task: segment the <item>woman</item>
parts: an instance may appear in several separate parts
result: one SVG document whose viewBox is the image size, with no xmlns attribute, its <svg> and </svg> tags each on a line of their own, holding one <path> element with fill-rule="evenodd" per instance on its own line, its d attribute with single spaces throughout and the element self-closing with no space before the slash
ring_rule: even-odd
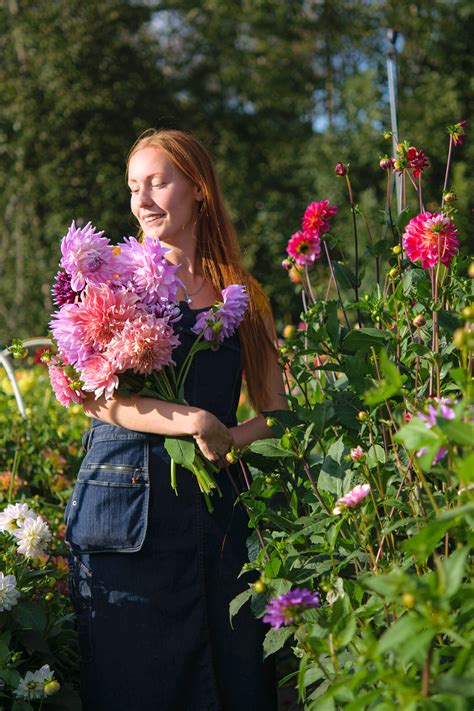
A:
<svg viewBox="0 0 474 711">
<path fill-rule="evenodd" d="M 67 536 L 70 552 L 70 593 L 77 613 L 81 660 L 81 693 L 85 711 L 236 711 L 244 708 L 274 711 L 277 706 L 272 660 L 263 663 L 262 644 L 265 628 L 246 605 L 229 624 L 229 601 L 248 587 L 249 577 L 237 578 L 247 558 L 246 539 L 250 533 L 245 512 L 233 503 L 243 484 L 236 464 L 217 475 L 223 497 L 213 496 L 214 511 L 211 515 L 191 473 L 177 468 L 178 497 L 169 483 L 169 458 L 163 445 L 164 436 L 191 435 L 205 457 L 223 467 L 232 445 L 240 449 L 255 440 L 271 436 L 262 414 L 238 426 L 235 415 L 240 393 L 242 365 L 246 375 L 250 397 L 257 413 L 286 407 L 283 382 L 274 344 L 275 334 L 270 308 L 261 288 L 242 267 L 237 239 L 229 221 L 209 154 L 195 138 L 178 131 L 149 131 L 134 144 L 129 155 L 127 171 L 132 211 L 143 233 L 158 240 L 168 250 L 167 259 L 180 267 L 177 273 L 184 286 L 178 293 L 182 317 L 177 326 L 181 343 L 174 355 L 179 367 L 195 337 L 191 330 L 197 314 L 214 302 L 223 288 L 233 283 L 246 284 L 251 303 L 237 334 L 224 340 L 219 349 L 198 352 L 186 382 L 185 394 L 188 407 L 136 395 L 85 401 L 84 409 L 94 422 L 84 439 L 86 453 L 66 514 Z"/>
</svg>

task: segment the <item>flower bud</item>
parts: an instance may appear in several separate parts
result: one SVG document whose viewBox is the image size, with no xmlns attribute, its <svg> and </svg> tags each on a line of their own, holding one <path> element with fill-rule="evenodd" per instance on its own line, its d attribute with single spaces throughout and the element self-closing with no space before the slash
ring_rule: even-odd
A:
<svg viewBox="0 0 474 711">
<path fill-rule="evenodd" d="M 350 450 L 350 457 L 354 462 L 359 461 L 365 457 L 364 453 L 361 447 L 357 445 L 357 447 Z"/>
<path fill-rule="evenodd" d="M 49 592 L 44 596 L 44 600 L 47 602 L 49 602 L 53 600 L 54 596 L 51 592 Z"/>
<path fill-rule="evenodd" d="M 267 418 L 266 419 L 266 423 L 267 427 L 271 428 L 277 424 L 277 422 L 275 418 L 269 417 Z"/>
<path fill-rule="evenodd" d="M 266 584 L 260 579 L 255 582 L 253 586 L 255 591 L 258 593 L 263 593 L 266 589 Z"/>
<path fill-rule="evenodd" d="M 467 306 L 462 309 L 461 314 L 466 320 L 472 320 L 474 316 L 474 305 L 469 305 L 471 306 Z"/>
<path fill-rule="evenodd" d="M 286 259 L 283 259 L 281 265 L 283 269 L 288 270 L 291 268 L 291 264 L 290 260 Z"/>
<path fill-rule="evenodd" d="M 51 680 L 44 685 L 44 692 L 46 696 L 51 696 L 58 692 L 60 688 L 60 686 L 59 682 L 55 680 Z"/>
<path fill-rule="evenodd" d="M 425 325 L 426 324 L 426 320 L 421 314 L 417 314 L 419 315 L 415 316 L 412 322 L 415 327 L 419 328 Z"/>
<path fill-rule="evenodd" d="M 394 278 L 398 275 L 399 271 L 398 268 L 394 267 L 395 268 L 390 269 L 389 274 L 390 278 Z"/>
<path fill-rule="evenodd" d="M 394 160 L 396 161 L 393 161 L 393 166 L 396 171 L 402 170 L 402 162 L 398 160 Z"/>
<path fill-rule="evenodd" d="M 399 245 L 395 245 L 391 250 L 394 255 L 398 255 L 401 254 L 402 250 L 402 247 Z"/>
<path fill-rule="evenodd" d="M 388 140 L 387 141 L 392 139 L 392 132 L 390 131 L 385 131 L 383 134 L 383 135 L 384 140 Z"/>
<path fill-rule="evenodd" d="M 363 422 L 367 420 L 368 419 L 368 415 L 367 411 L 363 411 L 362 409 L 357 415 L 357 419 L 361 422 Z"/>
<path fill-rule="evenodd" d="M 468 275 L 470 278 L 474 278 L 474 261 L 472 261 L 469 266 L 467 271 Z"/>
<path fill-rule="evenodd" d="M 296 331 L 295 326 L 291 324 L 286 324 L 283 330 L 283 334 L 284 338 L 290 338 L 294 335 Z"/>
<path fill-rule="evenodd" d="M 233 464 L 238 461 L 238 455 L 235 449 L 233 448 L 228 452 L 226 453 L 225 458 L 228 463 Z"/>
<path fill-rule="evenodd" d="M 289 277 L 291 282 L 295 284 L 303 283 L 302 282 L 302 278 L 301 274 L 298 269 L 294 268 L 296 267 L 291 267 L 288 272 Z"/>
<path fill-rule="evenodd" d="M 416 603 L 416 597 L 413 593 L 409 592 L 406 592 L 402 594 L 402 603 L 406 608 L 410 609 L 414 608 L 414 607 Z"/>
<path fill-rule="evenodd" d="M 380 159 L 379 163 L 379 167 L 383 170 L 390 170 L 392 166 L 392 162 L 391 158 L 387 157 L 384 157 Z"/>
<path fill-rule="evenodd" d="M 457 197 L 455 193 L 453 192 L 448 192 L 444 194 L 444 202 L 448 204 L 456 201 L 457 199 Z"/>
<path fill-rule="evenodd" d="M 344 163 L 340 162 L 339 161 L 336 165 L 335 172 L 337 176 L 344 177 L 347 173 L 347 167 Z"/>
<path fill-rule="evenodd" d="M 459 328 L 454 331 L 453 336 L 453 342 L 456 348 L 460 349 L 465 345 L 466 341 L 466 333 L 464 329 L 463 328 Z"/>
<path fill-rule="evenodd" d="M 266 477 L 265 479 L 265 483 L 268 485 L 272 485 L 273 483 L 273 478 L 271 477 Z"/>
</svg>

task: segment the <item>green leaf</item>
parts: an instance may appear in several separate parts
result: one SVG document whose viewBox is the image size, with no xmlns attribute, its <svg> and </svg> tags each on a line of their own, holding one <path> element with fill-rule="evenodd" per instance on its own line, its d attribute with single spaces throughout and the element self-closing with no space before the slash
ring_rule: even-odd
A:
<svg viewBox="0 0 474 711">
<path fill-rule="evenodd" d="M 230 602 L 229 609 L 229 617 L 232 627 L 232 619 L 239 611 L 244 604 L 251 598 L 254 593 L 253 587 L 250 587 L 246 590 L 245 590 L 239 594 Z"/>
<path fill-rule="evenodd" d="M 447 693 L 461 696 L 466 699 L 474 696 L 474 678 L 447 674 L 434 680 L 431 689 L 432 693 Z"/>
<path fill-rule="evenodd" d="M 451 440 L 455 443 L 469 447 L 472 447 L 474 440 L 474 427 L 473 427 L 466 423 L 461 422 L 457 422 L 454 420 L 448 420 L 441 418 L 437 418 L 437 425 L 442 432 Z"/>
<path fill-rule="evenodd" d="M 445 583 L 444 596 L 448 598 L 452 597 L 458 590 L 461 584 L 464 575 L 466 559 L 469 554 L 469 546 L 464 546 L 466 547 L 454 551 L 442 564 L 445 575 L 444 574 Z"/>
<path fill-rule="evenodd" d="M 438 434 L 431 429 L 429 429 L 423 421 L 417 417 L 413 417 L 412 421 L 401 427 L 394 437 L 395 441 L 403 443 L 410 450 L 417 450 L 424 446 L 432 444 L 435 446 L 441 446 L 440 438 Z"/>
<path fill-rule="evenodd" d="M 339 498 L 347 487 L 352 475 L 351 470 L 351 463 L 344 460 L 348 450 L 344 445 L 341 437 L 338 441 L 331 445 L 323 462 L 318 480 L 318 485 L 320 489 L 334 494 Z"/>
<path fill-rule="evenodd" d="M 364 399 L 367 405 L 374 406 L 400 393 L 404 380 L 400 374 L 397 367 L 390 361 L 385 350 L 383 348 L 380 353 L 380 364 L 382 373 L 384 377 L 378 384 L 376 388 L 374 388 L 367 392 Z"/>
<path fill-rule="evenodd" d="M 380 349 L 391 337 L 390 333 L 373 328 L 365 328 L 351 330 L 344 339 L 342 345 L 342 352 L 355 353 L 358 351 L 365 352 L 370 351 L 371 348 Z"/>
<path fill-rule="evenodd" d="M 264 653 L 264 658 L 265 658 L 274 653 L 283 647 L 286 641 L 293 633 L 293 629 L 290 627 L 281 627 L 278 629 L 271 628 L 266 634 L 263 645 Z"/>
<path fill-rule="evenodd" d="M 402 549 L 407 553 L 413 555 L 423 562 L 431 554 L 447 531 L 454 523 L 448 520 L 442 521 L 436 520 L 421 529 L 421 531 L 401 544 Z"/>
<path fill-rule="evenodd" d="M 195 446 L 194 442 L 183 438 L 166 438 L 164 442 L 164 446 L 171 458 L 179 465 L 189 468 L 191 468 L 193 464 L 195 456 Z"/>
<path fill-rule="evenodd" d="M 0 679 L 1 679 L 12 688 L 16 688 L 20 680 L 20 674 L 16 670 L 10 669 L 0 669 Z"/>
<path fill-rule="evenodd" d="M 282 563 L 280 559 L 275 557 L 271 559 L 266 563 L 265 568 L 265 576 L 271 579 L 278 577 L 281 567 Z"/>
<path fill-rule="evenodd" d="M 19 603 L 12 609 L 11 614 L 18 625 L 23 629 L 32 629 L 43 634 L 46 630 L 47 622 L 46 615 L 43 608 L 39 604 L 29 601 L 25 601 L 20 603 Z"/>
<path fill-rule="evenodd" d="M 378 444 L 374 444 L 367 452 L 366 457 L 366 463 L 369 469 L 376 467 L 378 462 L 384 464 L 386 461 L 386 456 L 383 447 Z"/>
<path fill-rule="evenodd" d="M 416 637 L 426 625 L 426 621 L 413 614 L 409 613 L 401 617 L 384 632 L 379 641 L 379 649 L 381 653 L 385 653 L 393 649 L 399 649 L 401 645 L 409 641 L 414 641 Z"/>
<path fill-rule="evenodd" d="M 455 475 L 460 481 L 468 483 L 474 481 L 474 453 L 470 453 L 465 459 L 459 460 L 454 472 Z"/>
<path fill-rule="evenodd" d="M 333 261 L 333 266 L 338 285 L 345 289 L 354 289 L 356 282 L 355 275 L 351 269 L 345 265 L 337 261 Z"/>
<path fill-rule="evenodd" d="M 294 456 L 292 452 L 280 446 L 280 440 L 275 438 L 269 438 L 271 439 L 259 440 L 252 443 L 249 447 L 251 451 L 266 457 L 289 457 Z"/>
<path fill-rule="evenodd" d="M 363 405 L 360 399 L 355 395 L 348 391 L 339 391 L 335 390 L 331 392 L 335 414 L 337 419 L 342 426 L 351 430 L 358 430 L 360 426 L 360 422 L 357 419 L 357 414 L 363 409 Z"/>
<path fill-rule="evenodd" d="M 311 419 L 315 425 L 315 429 L 318 434 L 322 434 L 326 426 L 331 423 L 335 415 L 335 412 L 332 403 L 328 398 L 323 403 L 315 404 L 311 414 Z"/>
<path fill-rule="evenodd" d="M 33 706 L 32 706 L 28 703 L 25 701 L 16 700 L 13 704 L 11 708 L 11 711 L 34 711 Z"/>
</svg>

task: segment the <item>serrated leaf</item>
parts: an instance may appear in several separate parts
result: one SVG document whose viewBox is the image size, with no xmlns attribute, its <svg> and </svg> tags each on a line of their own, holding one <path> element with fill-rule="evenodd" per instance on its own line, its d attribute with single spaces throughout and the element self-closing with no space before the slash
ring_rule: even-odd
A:
<svg viewBox="0 0 474 711">
<path fill-rule="evenodd" d="M 40 605 L 30 601 L 23 601 L 12 608 L 11 615 L 17 623 L 22 629 L 31 629 L 41 633 L 45 632 L 47 624 L 46 614 Z"/>
<path fill-rule="evenodd" d="M 342 342 L 342 352 L 355 353 L 358 351 L 365 352 L 369 351 L 373 347 L 376 349 L 380 349 L 391 337 L 390 333 L 373 328 L 365 328 L 361 329 L 355 329 L 349 332 Z"/>
<path fill-rule="evenodd" d="M 265 637 L 263 645 L 264 653 L 264 658 L 265 658 L 274 653 L 283 647 L 286 641 L 293 633 L 293 629 L 290 627 L 281 627 L 278 629 L 273 628 L 268 631 Z"/>
<path fill-rule="evenodd" d="M 250 587 L 246 590 L 245 590 L 239 594 L 230 602 L 229 607 L 229 618 L 232 627 L 232 619 L 239 611 L 244 604 L 251 598 L 254 593 L 253 587 Z"/>
<path fill-rule="evenodd" d="M 251 451 L 266 457 L 289 457 L 294 456 L 292 452 L 280 446 L 280 440 L 275 438 L 269 438 L 271 439 L 259 440 L 252 443 L 249 447 Z"/>
</svg>

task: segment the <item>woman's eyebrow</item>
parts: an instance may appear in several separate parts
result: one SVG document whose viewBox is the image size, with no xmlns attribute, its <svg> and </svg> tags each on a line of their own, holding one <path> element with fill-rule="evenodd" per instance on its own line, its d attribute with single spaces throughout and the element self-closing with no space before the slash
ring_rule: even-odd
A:
<svg viewBox="0 0 474 711">
<path fill-rule="evenodd" d="M 145 180 L 148 179 L 159 176 L 166 177 L 167 177 L 167 174 L 163 172 L 156 172 L 149 175 L 145 176 Z M 129 178 L 129 183 L 134 183 L 138 182 L 137 180 L 133 178 Z"/>
</svg>

